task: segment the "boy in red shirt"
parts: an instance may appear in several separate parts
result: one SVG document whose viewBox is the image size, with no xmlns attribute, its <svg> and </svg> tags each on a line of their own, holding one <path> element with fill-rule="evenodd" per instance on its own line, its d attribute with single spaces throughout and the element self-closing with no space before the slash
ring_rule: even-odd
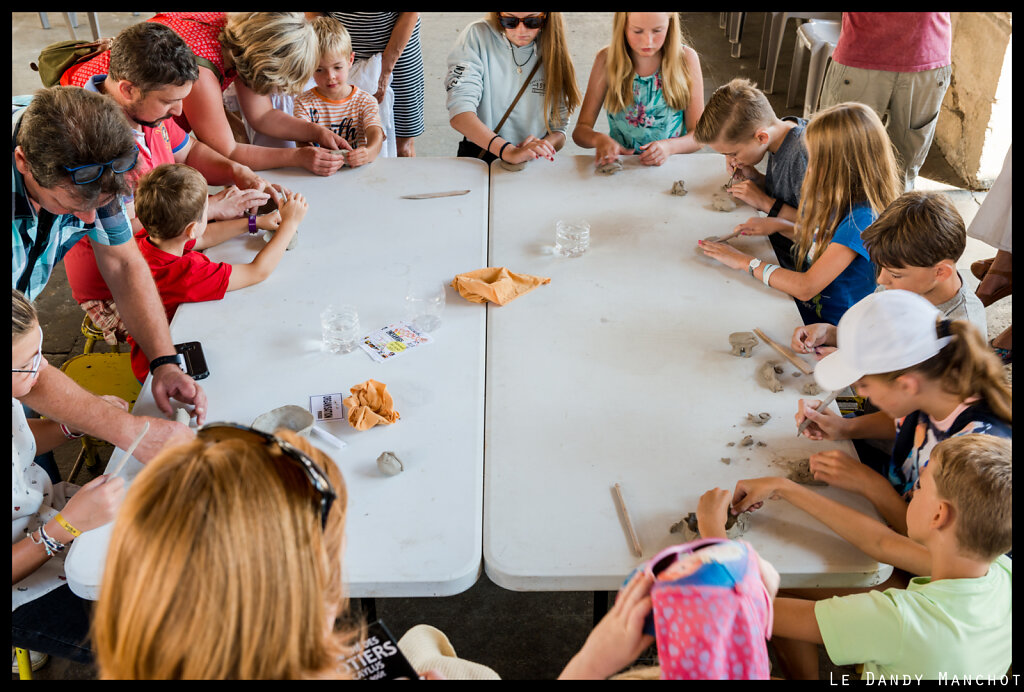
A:
<svg viewBox="0 0 1024 692">
<path fill-rule="evenodd" d="M 267 278 L 278 264 L 309 207 L 303 196 L 297 193 L 286 194 L 278 215 L 268 214 L 261 218 L 268 230 L 275 230 L 274 236 L 249 264 L 215 263 L 199 251 L 217 245 L 247 230 L 247 219 L 218 224 L 215 232 L 208 232 L 208 193 L 206 181 L 198 171 L 184 164 L 166 164 L 158 166 L 141 178 L 136 191 L 136 214 L 145 229 L 136 235 L 136 241 L 150 268 L 169 321 L 181 303 L 220 300 L 227 292 L 255 284 Z M 130 336 L 132 370 L 141 383 L 149 373 L 148 359 Z"/>
</svg>

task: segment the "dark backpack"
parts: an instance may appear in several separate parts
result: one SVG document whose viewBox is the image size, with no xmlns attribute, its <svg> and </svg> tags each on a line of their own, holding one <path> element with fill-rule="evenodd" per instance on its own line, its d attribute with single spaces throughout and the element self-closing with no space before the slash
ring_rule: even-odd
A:
<svg viewBox="0 0 1024 692">
<path fill-rule="evenodd" d="M 77 40 L 68 40 L 52 44 L 44 48 L 41 52 L 37 62 L 30 64 L 31 69 L 38 72 L 43 85 L 47 87 L 58 85 L 64 72 L 72 66 L 79 63 L 84 62 L 109 49 L 111 39 L 101 39 L 97 41 L 88 42 Z"/>
</svg>

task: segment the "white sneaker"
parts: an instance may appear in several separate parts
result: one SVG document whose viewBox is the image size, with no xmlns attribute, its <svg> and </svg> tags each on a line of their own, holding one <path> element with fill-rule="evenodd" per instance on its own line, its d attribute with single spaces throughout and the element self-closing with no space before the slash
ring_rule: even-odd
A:
<svg viewBox="0 0 1024 692">
<path fill-rule="evenodd" d="M 36 671 L 43 667 L 48 662 L 49 658 L 48 654 L 34 651 L 29 651 L 31 666 L 31 671 Z M 12 647 L 12 673 L 18 673 L 19 669 L 15 647 Z"/>
</svg>

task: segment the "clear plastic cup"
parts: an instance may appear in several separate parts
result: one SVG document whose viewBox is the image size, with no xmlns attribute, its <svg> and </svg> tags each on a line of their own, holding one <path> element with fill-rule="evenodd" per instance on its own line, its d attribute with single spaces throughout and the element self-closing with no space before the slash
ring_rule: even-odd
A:
<svg viewBox="0 0 1024 692">
<path fill-rule="evenodd" d="M 342 354 L 351 352 L 357 347 L 360 336 L 360 327 L 358 313 L 355 307 L 350 305 L 335 306 L 329 305 L 320 314 L 322 331 L 323 349 L 329 352 Z"/>
<path fill-rule="evenodd" d="M 554 250 L 556 254 L 566 257 L 578 257 L 582 255 L 589 249 L 590 241 L 590 224 L 584 220 L 559 220 L 556 224 L 556 230 Z"/>
<path fill-rule="evenodd" d="M 445 304 L 445 288 L 442 282 L 434 280 L 416 279 L 409 282 L 407 286 L 406 297 L 406 318 L 416 329 L 426 332 L 430 332 L 439 328 L 441 324 L 441 317 Z"/>
</svg>

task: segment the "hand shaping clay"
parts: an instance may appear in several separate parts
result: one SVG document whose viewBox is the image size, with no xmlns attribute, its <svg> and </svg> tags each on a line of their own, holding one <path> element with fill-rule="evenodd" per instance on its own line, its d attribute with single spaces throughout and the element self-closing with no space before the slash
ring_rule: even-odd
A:
<svg viewBox="0 0 1024 692">
<path fill-rule="evenodd" d="M 526 167 L 526 162 L 515 163 L 511 163 L 504 160 L 500 160 L 500 166 L 504 169 L 508 171 L 515 172 L 521 171 Z"/>
<path fill-rule="evenodd" d="M 381 472 L 387 475 L 392 476 L 396 475 L 404 470 L 403 464 L 393 452 L 385 451 L 377 458 L 376 463 Z"/>
<path fill-rule="evenodd" d="M 757 337 L 751 332 L 737 332 L 729 334 L 729 342 L 732 349 L 732 355 L 743 357 L 750 357 L 754 348 L 759 342 Z"/>
<path fill-rule="evenodd" d="M 695 513 L 691 512 L 678 522 L 674 524 L 670 527 L 670 533 L 682 533 L 687 542 L 701 538 L 698 528 L 697 518 Z M 729 514 L 725 526 L 727 538 L 732 539 L 740 538 L 749 528 L 748 517 L 746 513 L 735 516 Z"/>
<path fill-rule="evenodd" d="M 782 392 L 783 386 L 777 375 L 777 361 L 767 361 L 758 368 L 757 373 L 758 380 L 773 392 Z"/>
<path fill-rule="evenodd" d="M 296 247 L 297 243 L 298 232 L 296 231 L 292 238 L 289 242 L 286 248 L 286 251 L 290 250 Z M 269 230 L 265 230 L 263 237 L 264 242 L 269 243 L 274 236 L 275 231 Z"/>
<path fill-rule="evenodd" d="M 772 418 L 770 414 L 766 412 L 762 412 L 758 414 L 751 413 L 747 415 L 747 421 L 755 425 L 760 426 Z"/>
<path fill-rule="evenodd" d="M 717 192 L 712 195 L 712 207 L 716 210 L 726 212 L 735 210 L 738 206 L 737 200 L 730 194 L 726 192 Z"/>
<path fill-rule="evenodd" d="M 811 380 L 812 381 L 807 382 L 802 389 L 802 393 L 809 396 L 817 395 L 821 392 L 820 388 L 817 386 L 815 381 Z"/>
<path fill-rule="evenodd" d="M 827 483 L 816 480 L 809 468 L 809 458 L 781 458 L 773 462 L 787 470 L 787 478 L 799 484 L 821 486 L 827 485 Z"/>
<path fill-rule="evenodd" d="M 596 167 L 596 172 L 607 175 L 612 175 L 622 170 L 623 168 L 622 164 L 617 160 Z"/>
<path fill-rule="evenodd" d="M 678 180 L 673 183 L 671 190 L 671 195 L 681 196 L 685 196 L 688 192 L 685 187 L 684 180 Z"/>
</svg>

